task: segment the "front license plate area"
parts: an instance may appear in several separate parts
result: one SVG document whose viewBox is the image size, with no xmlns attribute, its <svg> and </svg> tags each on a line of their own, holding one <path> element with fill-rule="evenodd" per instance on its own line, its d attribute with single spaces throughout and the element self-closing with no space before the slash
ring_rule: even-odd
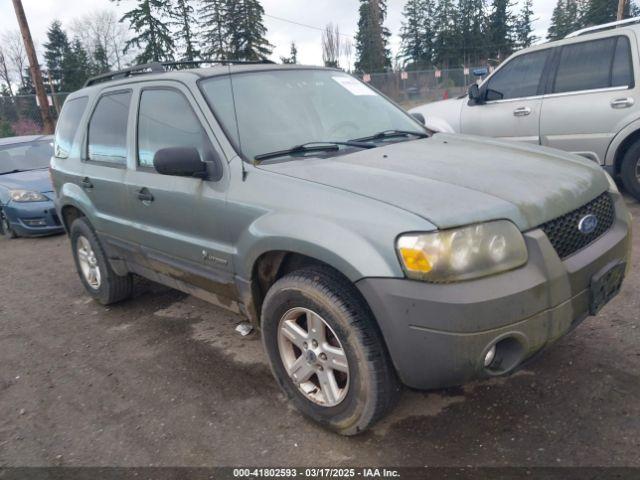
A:
<svg viewBox="0 0 640 480">
<path fill-rule="evenodd" d="M 625 262 L 620 262 L 600 272 L 592 277 L 590 287 L 591 292 L 590 307 L 590 314 L 595 315 L 614 297 L 618 294 L 621 288 L 624 277 L 626 266 Z"/>
</svg>

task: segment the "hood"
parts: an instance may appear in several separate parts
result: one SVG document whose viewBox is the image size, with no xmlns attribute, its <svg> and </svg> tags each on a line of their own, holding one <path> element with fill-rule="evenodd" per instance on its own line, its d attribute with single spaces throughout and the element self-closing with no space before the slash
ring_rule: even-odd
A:
<svg viewBox="0 0 640 480">
<path fill-rule="evenodd" d="M 430 138 L 396 143 L 387 146 L 324 159 L 312 158 L 260 165 L 262 169 L 330 186 L 382 201 L 418 215 L 440 228 L 447 228 L 497 219 L 510 219 L 523 232 L 577 208 L 593 199 L 608 189 L 608 179 L 599 166 L 580 157 L 551 149 L 469 136 L 437 134 Z"/>
<path fill-rule="evenodd" d="M 421 113 L 425 118 L 425 126 L 433 131 L 444 133 L 460 133 L 461 114 L 463 105 L 468 101 L 466 96 L 463 98 L 454 98 L 442 101 L 434 102 L 410 109 L 409 113 Z"/>
<path fill-rule="evenodd" d="M 49 174 L 48 169 L 44 168 L 45 169 L 40 169 L 22 172 L 0 175 L 0 186 L 10 189 L 20 189 L 36 191 L 43 193 L 53 192 L 53 190 Z"/>
</svg>

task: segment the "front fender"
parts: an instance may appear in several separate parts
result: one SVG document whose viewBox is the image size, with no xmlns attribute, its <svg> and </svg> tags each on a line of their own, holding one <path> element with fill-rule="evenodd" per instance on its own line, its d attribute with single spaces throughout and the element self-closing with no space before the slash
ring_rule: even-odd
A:
<svg viewBox="0 0 640 480">
<path fill-rule="evenodd" d="M 250 280 L 255 262 L 262 254 L 271 251 L 285 251 L 297 253 L 317 259 L 333 267 L 354 282 L 365 277 L 403 277 L 403 272 L 395 253 L 393 241 L 386 248 L 382 248 L 355 231 L 327 219 L 289 213 L 273 213 L 258 218 L 241 236 L 238 240 L 235 270 L 240 277 Z"/>
<path fill-rule="evenodd" d="M 640 118 L 628 124 L 621 130 L 618 133 L 613 139 L 609 145 L 605 157 L 605 166 L 614 166 L 616 153 L 618 149 L 627 138 L 632 134 L 640 129 Z"/>
</svg>

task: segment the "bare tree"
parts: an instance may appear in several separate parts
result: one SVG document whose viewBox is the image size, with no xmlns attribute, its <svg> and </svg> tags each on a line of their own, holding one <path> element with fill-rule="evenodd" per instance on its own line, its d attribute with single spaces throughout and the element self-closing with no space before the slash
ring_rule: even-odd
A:
<svg viewBox="0 0 640 480">
<path fill-rule="evenodd" d="M 25 87 L 24 78 L 25 70 L 28 64 L 27 61 L 27 56 L 20 31 L 16 30 L 4 32 L 0 37 L 0 41 L 2 45 L 2 51 L 4 55 L 6 64 L 8 71 L 7 75 L 13 79 L 18 79 L 21 87 Z"/>
<path fill-rule="evenodd" d="M 13 97 L 14 95 L 12 85 L 12 76 L 10 73 L 6 55 L 5 55 L 3 46 L 0 44 L 0 79 L 6 83 L 10 96 Z"/>
<path fill-rule="evenodd" d="M 89 55 L 93 58 L 98 47 L 99 47 L 105 52 L 109 64 L 120 70 L 128 60 L 123 55 L 123 51 L 128 38 L 128 34 L 126 26 L 120 22 L 114 10 L 106 9 L 90 13 L 72 21 L 70 28 L 74 36 L 78 38 Z"/>
<path fill-rule="evenodd" d="M 329 22 L 322 33 L 322 55 L 325 66 L 337 68 L 339 67 L 339 59 L 341 52 L 341 46 L 339 29 L 338 25 L 334 25 Z"/>
</svg>

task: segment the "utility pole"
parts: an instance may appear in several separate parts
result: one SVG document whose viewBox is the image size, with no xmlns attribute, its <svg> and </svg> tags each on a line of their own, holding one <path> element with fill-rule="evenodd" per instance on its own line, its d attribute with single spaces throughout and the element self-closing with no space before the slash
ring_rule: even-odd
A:
<svg viewBox="0 0 640 480">
<path fill-rule="evenodd" d="M 617 16 L 617 20 L 619 21 L 623 19 L 624 9 L 625 4 L 625 0 L 620 0 L 618 1 Z"/>
<path fill-rule="evenodd" d="M 39 105 L 45 134 L 53 134 L 55 127 L 49 108 L 47 96 L 43 82 L 40 68 L 26 17 L 21 0 L 12 0 L 28 59 L 31 77 L 34 84 Z"/>
</svg>

